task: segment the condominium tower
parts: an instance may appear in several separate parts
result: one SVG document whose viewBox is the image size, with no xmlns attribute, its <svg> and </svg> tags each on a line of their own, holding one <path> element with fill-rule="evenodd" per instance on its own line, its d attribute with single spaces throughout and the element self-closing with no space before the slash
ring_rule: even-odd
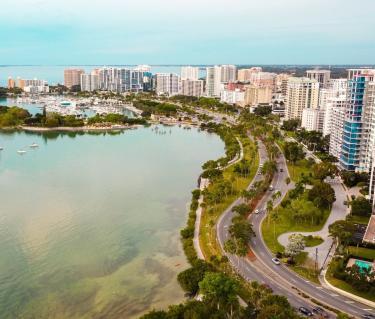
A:
<svg viewBox="0 0 375 319">
<path fill-rule="evenodd" d="M 318 81 L 320 85 L 320 88 L 327 88 L 329 84 L 331 72 L 330 70 L 307 70 L 306 72 L 306 76 L 310 79 L 314 79 Z"/>
<path fill-rule="evenodd" d="M 199 78 L 199 68 L 197 67 L 187 66 L 183 66 L 185 67 L 181 67 L 181 80 L 198 80 Z"/>
<path fill-rule="evenodd" d="M 319 84 L 317 80 L 301 77 L 303 78 L 292 77 L 288 79 L 286 91 L 286 96 L 285 100 L 286 104 L 286 120 L 293 119 L 302 119 L 302 115 L 303 109 L 316 109 L 318 106 L 319 88 Z"/>
<path fill-rule="evenodd" d="M 180 90 L 179 83 L 179 77 L 177 74 L 169 73 L 156 73 L 155 76 L 156 82 L 156 86 L 155 90 L 158 95 L 166 95 L 171 96 L 179 94 Z"/>
<path fill-rule="evenodd" d="M 64 84 L 67 88 L 71 89 L 74 86 L 79 86 L 81 82 L 81 75 L 85 73 L 83 69 L 65 69 L 64 72 Z"/>
<path fill-rule="evenodd" d="M 342 146 L 339 161 L 339 163 L 342 169 L 353 171 L 368 171 L 369 167 L 366 159 L 368 150 L 364 144 L 367 143 L 369 133 L 366 131 L 367 127 L 365 114 L 366 106 L 365 94 L 370 82 L 374 80 L 374 73 L 366 72 L 349 72 L 347 103 L 345 107 L 345 118 L 343 128 Z M 371 111 L 367 110 L 367 114 Z"/>
</svg>

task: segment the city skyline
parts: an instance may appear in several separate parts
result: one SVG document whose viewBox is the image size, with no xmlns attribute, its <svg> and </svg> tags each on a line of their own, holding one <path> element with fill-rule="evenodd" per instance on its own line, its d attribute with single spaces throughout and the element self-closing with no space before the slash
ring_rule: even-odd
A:
<svg viewBox="0 0 375 319">
<path fill-rule="evenodd" d="M 145 1 L 138 3 L 110 0 L 105 2 L 84 0 L 77 3 L 70 0 L 60 3 L 52 3 L 42 0 L 21 0 L 15 3 L 9 0 L 4 0 L 0 14 L 0 35 L 2 39 L 0 50 L 0 65 L 112 65 L 148 63 L 153 65 L 168 64 L 246 64 L 250 62 L 256 64 L 373 64 L 375 55 L 374 36 L 371 31 L 375 26 L 371 13 L 375 11 L 375 3 L 368 0 L 363 1 L 359 9 L 357 5 L 347 0 L 342 1 L 334 0 L 327 3 L 321 0 L 308 4 L 290 0 L 280 3 L 274 0 L 269 0 L 260 2 L 239 0 L 230 2 L 208 0 L 202 3 L 196 0 L 176 4 L 169 0 Z M 20 6 L 28 7 L 28 11 L 18 10 Z"/>
</svg>

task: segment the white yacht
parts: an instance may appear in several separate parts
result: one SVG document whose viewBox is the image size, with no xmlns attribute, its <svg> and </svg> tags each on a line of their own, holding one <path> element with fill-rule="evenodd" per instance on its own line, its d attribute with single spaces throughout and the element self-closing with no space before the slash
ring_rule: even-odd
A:
<svg viewBox="0 0 375 319">
<path fill-rule="evenodd" d="M 18 150 L 17 153 L 20 154 L 24 154 L 27 152 L 24 150 Z"/>
<path fill-rule="evenodd" d="M 31 148 L 37 148 L 40 146 L 38 144 L 34 143 L 29 146 Z"/>
</svg>

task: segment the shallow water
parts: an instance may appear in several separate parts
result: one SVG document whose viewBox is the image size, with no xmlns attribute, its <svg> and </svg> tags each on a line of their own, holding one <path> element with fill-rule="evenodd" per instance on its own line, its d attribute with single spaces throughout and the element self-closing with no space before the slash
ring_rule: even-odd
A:
<svg viewBox="0 0 375 319">
<path fill-rule="evenodd" d="M 143 128 L 118 134 L 60 134 L 0 133 L 0 146 L 5 147 L 0 156 L 0 318 L 133 318 L 148 310 L 179 302 L 183 299 L 183 293 L 176 282 L 176 274 L 187 266 L 179 240 L 179 231 L 185 224 L 191 189 L 195 189 L 202 162 L 220 157 L 223 153 L 223 144 L 216 135 L 174 127 L 159 127 L 167 134 L 158 134 L 151 128 Z M 34 142 L 40 145 L 35 150 L 28 146 Z M 23 156 L 16 152 L 21 149 L 28 151 Z"/>
</svg>

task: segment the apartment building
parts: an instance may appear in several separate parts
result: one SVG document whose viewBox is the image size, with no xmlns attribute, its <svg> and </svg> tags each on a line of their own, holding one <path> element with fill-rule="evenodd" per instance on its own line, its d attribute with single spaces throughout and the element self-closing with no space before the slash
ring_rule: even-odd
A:
<svg viewBox="0 0 375 319">
<path fill-rule="evenodd" d="M 180 79 L 178 75 L 173 73 L 156 73 L 155 76 L 156 83 L 155 90 L 158 95 L 164 95 L 171 96 L 179 94 L 180 90 L 180 84 L 179 86 Z"/>
<path fill-rule="evenodd" d="M 90 92 L 95 91 L 99 89 L 99 77 L 97 74 L 93 73 L 89 74 L 81 74 L 81 82 L 80 80 L 81 91 L 85 91 Z"/>
<path fill-rule="evenodd" d="M 199 78 L 199 68 L 197 67 L 187 66 L 183 66 L 185 67 L 181 67 L 181 80 L 198 80 Z"/>
<path fill-rule="evenodd" d="M 310 79 L 313 79 L 318 81 L 320 85 L 320 88 L 327 88 L 329 85 L 330 80 L 331 72 L 330 70 L 322 70 L 316 69 L 318 70 L 307 70 L 306 73 L 306 77 Z"/>
<path fill-rule="evenodd" d="M 181 92 L 180 92 L 182 95 L 199 97 L 203 96 L 204 92 L 204 81 L 202 80 L 198 80 L 182 79 L 181 82 Z"/>
<path fill-rule="evenodd" d="M 65 69 L 64 72 L 64 84 L 67 88 L 71 89 L 74 86 L 79 86 L 81 83 L 81 75 L 85 73 L 86 72 L 82 69 L 77 69 L 74 68 L 70 69 Z"/>
<path fill-rule="evenodd" d="M 245 105 L 254 106 L 258 105 L 259 104 L 264 104 L 271 103 L 273 94 L 273 88 L 269 86 L 265 86 L 249 85 L 250 86 L 246 86 L 245 93 Z"/>
<path fill-rule="evenodd" d="M 292 77 L 288 79 L 287 86 L 285 101 L 286 109 L 286 120 L 293 119 L 302 119 L 302 115 L 303 109 L 318 109 L 319 85 L 318 80 L 301 77 L 303 78 Z"/>
</svg>

